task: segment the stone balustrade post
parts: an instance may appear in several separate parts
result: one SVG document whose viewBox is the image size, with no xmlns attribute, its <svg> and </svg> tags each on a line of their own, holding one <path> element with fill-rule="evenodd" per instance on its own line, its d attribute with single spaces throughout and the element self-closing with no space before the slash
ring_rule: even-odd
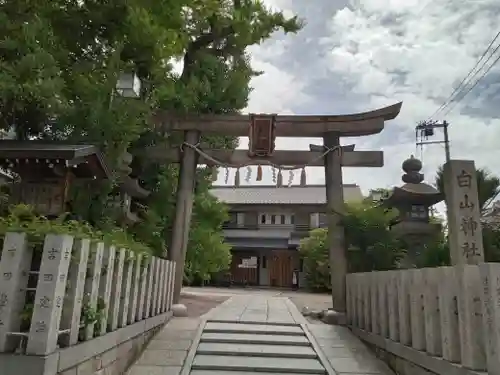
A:
<svg viewBox="0 0 500 375">
<path fill-rule="evenodd" d="M 6 233 L 4 240 L 1 258 L 0 259 L 0 352 L 8 352 L 14 350 L 16 344 L 14 339 L 10 336 L 10 332 L 19 332 L 21 324 L 21 317 L 25 302 L 26 291 L 32 258 L 32 248 L 28 246 L 27 236 L 23 233 Z"/>
<path fill-rule="evenodd" d="M 70 264 L 73 244 L 73 237 L 66 235 L 62 235 L 48 234 L 45 238 L 41 263 L 35 297 L 34 306 L 26 353 L 33 355 L 46 355 L 56 350 L 59 333 L 62 310 L 64 301 L 68 270 Z"/>
<path fill-rule="evenodd" d="M 483 310 L 484 342 L 487 344 L 486 349 L 487 371 L 488 375 L 500 375 L 500 264 L 496 263 L 486 263 L 480 265 L 480 274 L 482 281 L 482 290 Z"/>
<path fill-rule="evenodd" d="M 69 346 L 77 343 L 80 329 L 80 323 L 82 310 L 88 259 L 90 247 L 90 239 L 80 239 L 73 242 L 73 251 L 68 273 L 68 278 L 69 288 L 66 288 L 66 296 L 64 302 L 61 323 L 62 329 L 70 329 L 69 333 L 65 338 L 65 343 Z"/>
<path fill-rule="evenodd" d="M 128 316 L 128 324 L 134 323 L 137 319 L 138 310 L 139 302 L 139 291 L 141 279 L 142 268 L 143 254 L 137 254 L 133 272 L 131 292 L 130 293 L 129 309 Z"/>
</svg>

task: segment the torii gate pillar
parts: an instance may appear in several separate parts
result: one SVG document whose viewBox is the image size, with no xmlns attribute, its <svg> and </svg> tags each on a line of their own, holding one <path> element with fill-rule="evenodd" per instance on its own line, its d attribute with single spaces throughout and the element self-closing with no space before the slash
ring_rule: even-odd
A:
<svg viewBox="0 0 500 375">
<path fill-rule="evenodd" d="M 185 146 L 182 154 L 182 158 L 180 162 L 180 167 L 176 197 L 175 215 L 169 248 L 167 254 L 167 258 L 176 262 L 174 282 L 173 304 L 178 304 L 184 277 L 184 270 L 191 223 L 196 176 L 196 171 L 198 160 L 198 155 L 194 149 Z M 184 132 L 184 142 L 191 144 L 198 144 L 200 137 L 200 132 L 195 130 L 189 130 Z"/>
<path fill-rule="evenodd" d="M 347 264 L 347 256 L 345 246 L 345 236 L 344 229 L 340 224 L 340 214 L 344 209 L 344 204 L 341 157 L 342 157 L 342 148 L 338 149 L 327 154 L 324 161 L 325 169 L 325 177 L 328 223 L 329 262 L 330 266 L 332 293 L 333 310 L 342 313 L 346 311 L 346 286 Z M 340 141 L 339 134 L 334 132 L 324 134 L 324 146 L 331 149 L 340 145 Z"/>
</svg>

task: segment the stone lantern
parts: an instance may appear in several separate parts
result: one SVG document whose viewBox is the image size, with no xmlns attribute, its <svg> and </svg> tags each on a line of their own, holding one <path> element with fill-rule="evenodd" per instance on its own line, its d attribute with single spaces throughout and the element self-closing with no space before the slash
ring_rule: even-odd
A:
<svg viewBox="0 0 500 375">
<path fill-rule="evenodd" d="M 391 224 L 391 230 L 395 232 L 397 236 L 404 240 L 408 246 L 408 252 L 406 257 L 402 262 L 401 266 L 404 268 L 410 268 L 415 266 L 415 262 L 420 251 L 428 242 L 433 237 L 441 230 L 441 225 L 436 223 L 431 223 L 429 219 L 429 211 L 430 207 L 444 200 L 444 195 L 432 186 L 423 182 L 424 176 L 420 172 L 422 168 L 422 162 L 412 156 L 403 162 L 402 167 L 404 173 L 401 180 L 406 184 L 400 187 L 395 187 L 390 195 L 382 201 L 382 205 L 388 208 L 394 208 L 398 210 L 398 215 Z"/>
</svg>

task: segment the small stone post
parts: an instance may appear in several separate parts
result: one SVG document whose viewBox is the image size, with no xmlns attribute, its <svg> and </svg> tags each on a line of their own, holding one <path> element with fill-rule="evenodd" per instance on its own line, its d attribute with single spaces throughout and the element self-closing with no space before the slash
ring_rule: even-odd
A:
<svg viewBox="0 0 500 375">
<path fill-rule="evenodd" d="M 454 267 L 440 267 L 441 278 L 438 287 L 440 318 L 442 349 L 442 356 L 445 360 L 456 363 L 460 362 L 461 357 L 458 318 L 457 294 L 458 286 L 458 282 Z"/>
<path fill-rule="evenodd" d="M 37 288 L 36 293 L 31 325 L 28 338 L 26 353 L 33 355 L 46 355 L 55 351 L 57 347 L 61 317 L 65 295 L 65 291 L 68 269 L 70 264 L 73 242 L 73 237 L 66 235 L 59 235 L 49 234 L 45 238 Z"/>
<path fill-rule="evenodd" d="M 132 324 L 137 320 L 138 310 L 139 300 L 138 302 L 142 270 L 141 265 L 142 267 L 142 260 L 143 254 L 137 254 L 136 261 L 135 261 L 133 277 L 132 282 L 132 288 L 130 294 L 129 308 L 128 317 L 128 324 Z"/>
<path fill-rule="evenodd" d="M 125 260 L 127 255 L 127 249 L 120 249 L 117 253 L 115 260 L 115 265 L 113 274 L 112 289 L 110 301 L 109 314 L 109 323 L 110 331 L 114 331 L 118 328 L 119 324 L 119 320 L 120 306 L 122 294 L 122 288 L 124 269 Z"/>
<path fill-rule="evenodd" d="M 140 284 L 138 296 L 138 305 L 137 314 L 135 320 L 138 321 L 145 319 L 144 313 L 146 301 L 148 299 L 147 295 L 148 291 L 147 287 L 148 275 L 148 270 L 150 258 L 145 255 L 141 260 L 140 273 Z"/>
<path fill-rule="evenodd" d="M 103 335 L 107 332 L 110 319 L 110 315 L 112 314 L 112 310 L 110 302 L 111 300 L 111 293 L 113 285 L 113 279 L 115 270 L 116 250 L 115 246 L 109 246 L 104 253 L 104 257 L 103 262 L 104 266 L 102 272 L 106 274 L 104 276 L 101 280 L 99 287 L 99 297 L 101 298 L 104 305 L 104 311 L 102 312 L 101 321 L 99 325 L 99 334 Z"/>
<path fill-rule="evenodd" d="M 121 295 L 119 303 L 119 308 L 118 327 L 122 328 L 126 326 L 128 322 L 129 307 L 130 299 L 130 294 L 132 283 L 132 279 L 135 261 L 136 261 L 135 256 L 133 252 L 129 250 L 126 251 L 124 266 L 123 267 L 123 273 Z"/>
<path fill-rule="evenodd" d="M 9 332 L 19 332 L 21 323 L 21 312 L 23 311 L 28 280 L 32 256 L 32 250 L 28 245 L 26 233 L 6 233 L 4 241 L 2 255 L 0 261 L 0 352 L 9 351 L 15 348 L 15 342 L 9 336 Z"/>
<path fill-rule="evenodd" d="M 93 242 L 91 245 L 91 252 L 89 262 L 89 268 L 90 272 L 87 276 L 85 285 L 86 301 L 91 309 L 97 310 L 99 293 L 99 288 L 101 277 L 104 246 L 104 242 Z M 94 337 L 95 323 L 91 323 L 86 327 L 85 334 L 85 339 L 88 340 Z"/>
<path fill-rule="evenodd" d="M 80 327 L 80 323 L 83 301 L 90 243 L 90 239 L 81 239 L 75 241 L 73 245 L 73 258 L 70 264 L 68 272 L 68 281 L 70 286 L 66 292 L 65 302 L 63 308 L 61 322 L 62 329 L 70 329 L 69 333 L 65 338 L 65 344 L 69 346 L 74 345 L 78 342 Z"/>
<path fill-rule="evenodd" d="M 154 288 L 155 266 L 155 257 L 150 257 L 149 260 L 147 276 L 147 286 L 146 299 L 144 307 L 144 314 L 143 318 L 148 318 L 152 316 L 151 312 L 151 308 L 154 296 L 154 291 L 153 293 Z"/>
<path fill-rule="evenodd" d="M 483 304 L 483 325 L 485 334 L 484 341 L 487 343 L 486 348 L 487 372 L 492 375 L 500 375 L 500 284 L 500 264 L 496 263 L 486 263 L 479 266 L 483 289 L 483 294 L 482 298 Z"/>
<path fill-rule="evenodd" d="M 176 266 L 175 262 L 171 261 L 170 263 L 171 275 L 171 281 L 169 285 L 169 292 L 168 307 L 167 311 L 170 311 L 173 304 L 174 283 L 175 279 Z"/>
<path fill-rule="evenodd" d="M 159 269 L 160 273 L 159 278 L 159 288 L 158 303 L 156 307 L 156 314 L 154 315 L 160 315 L 163 311 L 162 312 L 163 306 L 164 291 L 165 285 L 165 279 L 166 275 L 165 262 L 163 259 L 159 258 Z"/>
</svg>

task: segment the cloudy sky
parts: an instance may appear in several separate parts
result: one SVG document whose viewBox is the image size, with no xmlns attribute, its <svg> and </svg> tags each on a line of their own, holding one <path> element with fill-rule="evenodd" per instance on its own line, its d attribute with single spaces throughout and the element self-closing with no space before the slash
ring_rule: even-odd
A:
<svg viewBox="0 0 500 375">
<path fill-rule="evenodd" d="M 386 123 L 386 128 L 381 134 L 354 139 L 343 139 L 344 144 L 355 143 L 358 150 L 384 150 L 386 163 L 382 169 L 344 168 L 344 182 L 359 184 L 365 193 L 374 188 L 394 186 L 401 183 L 401 162 L 412 154 L 420 157 L 420 151 L 416 151 L 414 129 L 417 122 L 431 116 L 452 92 L 455 86 L 466 76 L 500 28 L 498 24 L 500 1 L 494 0 L 265 0 L 269 5 L 290 14 L 297 14 L 306 21 L 306 27 L 296 35 L 277 34 L 264 44 L 251 49 L 254 67 L 265 73 L 251 82 L 254 89 L 247 112 L 258 113 L 299 114 L 343 114 L 367 111 L 403 101 L 401 114 L 394 120 Z M 474 159 L 478 167 L 486 167 L 500 176 L 500 62 L 475 89 L 446 116 L 436 116 L 437 121 L 445 119 L 451 124 L 450 131 L 452 157 L 458 159 Z M 424 148 L 423 161 L 426 180 L 433 181 L 436 167 L 444 161 L 444 149 L 440 144 Z M 321 143 L 319 139 L 278 139 L 278 149 L 307 149 L 310 142 Z M 322 168 L 308 168 L 308 183 L 324 183 L 324 177 Z M 265 170 L 263 183 L 272 183 L 272 173 Z M 221 172 L 218 183 L 225 183 Z M 300 170 L 294 180 L 298 184 Z M 246 146 L 248 141 L 243 139 L 241 145 Z M 251 183 L 255 183 L 255 168 Z M 442 139 L 439 133 L 434 140 Z"/>
</svg>

